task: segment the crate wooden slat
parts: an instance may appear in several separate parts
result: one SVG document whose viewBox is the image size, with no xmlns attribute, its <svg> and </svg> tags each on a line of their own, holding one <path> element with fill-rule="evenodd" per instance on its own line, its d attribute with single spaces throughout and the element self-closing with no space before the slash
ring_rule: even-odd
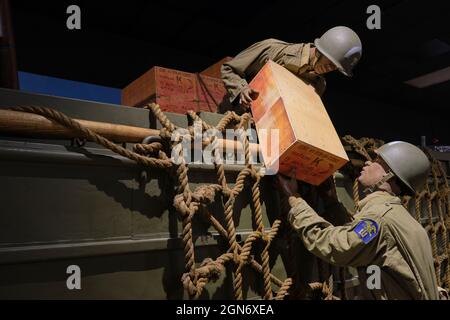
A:
<svg viewBox="0 0 450 320">
<path fill-rule="evenodd" d="M 221 68 L 223 64 L 233 59 L 232 57 L 226 57 L 222 59 L 209 67 L 201 72 L 202 75 L 204 75 L 215 78 L 221 78 Z"/>
<path fill-rule="evenodd" d="M 122 104 L 128 106 L 137 107 L 141 107 L 150 102 L 154 102 L 158 103 L 163 111 L 179 113 L 186 113 L 187 110 L 217 112 L 216 101 L 219 105 L 225 96 L 226 92 L 223 82 L 219 79 L 201 75 L 202 83 L 198 80 L 198 75 L 191 73 L 160 67 L 153 67 L 122 90 Z"/>
<path fill-rule="evenodd" d="M 319 185 L 349 160 L 337 133 L 320 98 L 312 86 L 307 84 L 283 67 L 270 60 L 261 70 L 250 83 L 251 87 L 260 92 L 259 98 L 252 103 L 252 110 L 259 137 L 262 129 L 279 129 L 279 156 L 271 154 L 265 147 L 262 151 L 267 167 L 273 167 L 279 165 L 279 172 L 287 175 L 294 176 L 298 179 L 314 185 Z"/>
</svg>

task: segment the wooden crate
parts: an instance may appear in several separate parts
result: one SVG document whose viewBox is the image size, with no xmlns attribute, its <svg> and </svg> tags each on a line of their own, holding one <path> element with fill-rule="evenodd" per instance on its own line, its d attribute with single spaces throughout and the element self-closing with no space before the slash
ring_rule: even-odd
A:
<svg viewBox="0 0 450 320">
<path fill-rule="evenodd" d="M 279 129 L 279 155 L 272 155 L 267 148 L 263 148 L 262 152 L 266 164 L 270 169 L 279 166 L 279 172 L 290 176 L 294 176 L 298 179 L 314 185 L 318 185 L 349 161 L 341 142 L 322 102 L 312 86 L 307 84 L 283 67 L 270 60 L 260 71 L 251 82 L 250 86 L 261 93 L 252 105 L 252 111 L 260 139 L 261 140 L 260 129 Z"/>
<path fill-rule="evenodd" d="M 163 111 L 179 113 L 186 113 L 187 110 L 216 112 L 217 108 L 215 101 L 220 105 L 226 93 L 222 80 L 201 75 L 203 85 L 199 80 L 198 75 L 191 73 L 160 67 L 154 67 L 134 81 L 122 90 L 122 104 L 128 106 L 137 107 L 141 107 L 150 102 L 158 103 Z M 210 94 L 206 93 L 208 89 Z"/>
<path fill-rule="evenodd" d="M 204 86 L 201 84 L 199 78 L 197 82 L 199 90 L 198 91 L 199 109 L 203 111 L 217 112 L 217 104 L 220 105 L 223 101 L 226 94 L 226 90 L 223 81 L 220 79 L 207 76 L 203 75 L 199 75 L 201 78 Z"/>
<path fill-rule="evenodd" d="M 233 59 L 232 57 L 225 57 L 216 63 L 212 65 L 200 73 L 203 75 L 204 75 L 215 78 L 221 79 L 221 68 L 223 64 Z"/>
</svg>

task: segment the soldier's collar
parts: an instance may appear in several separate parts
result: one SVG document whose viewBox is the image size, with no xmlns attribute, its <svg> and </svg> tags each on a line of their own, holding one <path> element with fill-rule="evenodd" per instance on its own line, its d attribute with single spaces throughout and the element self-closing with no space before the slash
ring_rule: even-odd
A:
<svg viewBox="0 0 450 320">
<path fill-rule="evenodd" d="M 401 200 L 397 197 L 392 195 L 385 191 L 376 191 L 374 192 L 369 194 L 364 198 L 358 202 L 358 209 L 359 211 L 363 209 L 369 202 L 372 204 L 384 203 L 397 204 L 401 204 Z"/>
</svg>

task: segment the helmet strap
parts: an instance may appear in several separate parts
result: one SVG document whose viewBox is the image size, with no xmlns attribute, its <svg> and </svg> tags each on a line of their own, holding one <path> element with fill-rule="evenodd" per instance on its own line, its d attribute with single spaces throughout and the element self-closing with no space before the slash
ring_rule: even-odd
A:
<svg viewBox="0 0 450 320">
<path fill-rule="evenodd" d="M 315 49 L 315 53 L 309 57 L 309 64 L 311 68 L 314 68 L 317 63 L 321 57 L 321 54 L 317 48 L 318 47 L 314 47 Z"/>
<path fill-rule="evenodd" d="M 389 180 L 395 176 L 393 172 L 391 171 L 390 171 L 385 175 L 376 183 L 364 189 L 364 193 L 371 193 L 375 191 L 382 185 Z"/>
</svg>

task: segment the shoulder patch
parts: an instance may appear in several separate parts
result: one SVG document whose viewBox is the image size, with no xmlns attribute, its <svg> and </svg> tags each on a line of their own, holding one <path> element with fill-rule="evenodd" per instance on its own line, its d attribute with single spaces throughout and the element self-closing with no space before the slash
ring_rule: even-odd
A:
<svg viewBox="0 0 450 320">
<path fill-rule="evenodd" d="M 354 229 L 354 231 L 362 241 L 366 244 L 376 237 L 379 232 L 379 227 L 377 223 L 374 220 L 370 219 L 363 219 L 358 223 Z"/>
</svg>

